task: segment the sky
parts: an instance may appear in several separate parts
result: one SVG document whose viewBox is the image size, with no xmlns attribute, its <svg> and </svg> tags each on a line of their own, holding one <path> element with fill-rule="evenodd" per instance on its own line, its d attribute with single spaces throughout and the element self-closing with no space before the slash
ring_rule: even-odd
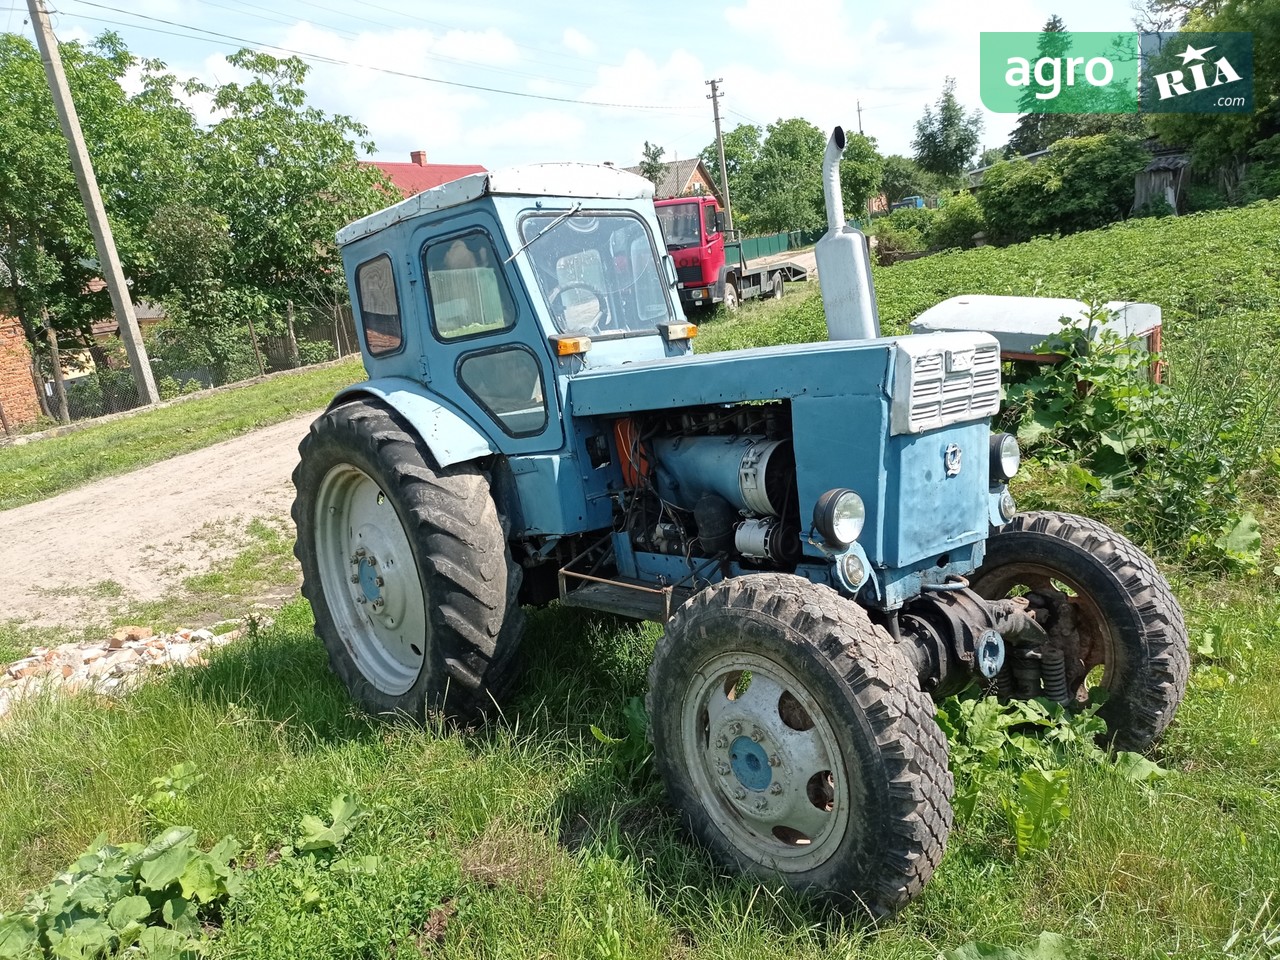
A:
<svg viewBox="0 0 1280 960">
<path fill-rule="evenodd" d="M 410 150 L 426 150 L 430 162 L 479 164 L 487 168 L 546 161 L 639 163 L 645 140 L 664 147 L 663 160 L 687 158 L 715 140 L 708 79 L 719 78 L 724 129 L 800 116 L 826 130 L 837 124 L 874 136 L 882 152 L 909 154 L 915 121 L 953 75 L 961 103 L 978 110 L 978 37 L 983 30 L 1037 31 L 1054 12 L 1074 31 L 1132 31 L 1132 12 L 1126 0 L 878 0 L 703 0 L 650 0 L 643 4 L 555 0 L 471 0 L 446 4 L 408 0 L 272 0 L 46 0 L 55 32 L 61 40 L 87 40 L 110 28 L 118 32 L 135 55 L 162 60 L 179 78 L 196 77 L 210 84 L 239 78 L 224 56 L 246 45 L 279 56 L 298 54 L 312 66 L 306 85 L 312 105 L 350 116 L 367 126 L 378 160 L 408 160 Z M 22 0 L 0 0 L 0 28 L 33 36 Z M 985 146 L 1003 145 L 1017 117 L 983 112 Z M 192 104 L 201 123 L 212 119 L 207 101 Z"/>
</svg>

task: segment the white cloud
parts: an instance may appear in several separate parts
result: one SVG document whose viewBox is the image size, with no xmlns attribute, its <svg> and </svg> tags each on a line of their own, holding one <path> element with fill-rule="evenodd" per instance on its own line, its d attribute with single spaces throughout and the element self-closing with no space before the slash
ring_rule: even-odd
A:
<svg viewBox="0 0 1280 960">
<path fill-rule="evenodd" d="M 583 57 L 590 57 L 596 54 L 597 46 L 593 41 L 580 31 L 573 27 L 565 28 L 562 38 L 563 45 L 572 52 Z"/>
</svg>

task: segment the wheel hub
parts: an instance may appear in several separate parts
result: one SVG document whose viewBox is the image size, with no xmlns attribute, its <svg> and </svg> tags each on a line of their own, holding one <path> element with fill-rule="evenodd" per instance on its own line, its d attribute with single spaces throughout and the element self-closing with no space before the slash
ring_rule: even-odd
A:
<svg viewBox="0 0 1280 960">
<path fill-rule="evenodd" d="M 769 755 L 762 745 L 745 736 L 738 736 L 729 747 L 730 767 L 737 780 L 747 789 L 757 792 L 765 791 L 774 777 Z"/>
</svg>

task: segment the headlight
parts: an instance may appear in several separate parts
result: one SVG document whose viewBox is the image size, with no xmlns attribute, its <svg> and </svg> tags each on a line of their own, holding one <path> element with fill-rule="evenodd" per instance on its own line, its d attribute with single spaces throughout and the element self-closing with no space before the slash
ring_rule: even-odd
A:
<svg viewBox="0 0 1280 960">
<path fill-rule="evenodd" d="M 1007 433 L 993 434 L 990 441 L 990 468 L 992 479 L 1001 482 L 1008 482 L 1017 472 L 1020 465 L 1020 449 L 1015 436 Z"/>
<path fill-rule="evenodd" d="M 854 542 L 862 531 L 865 520 L 865 509 L 863 501 L 857 493 L 845 488 L 836 488 L 824 493 L 815 505 L 813 522 L 815 527 L 827 543 L 839 547 L 846 547 Z"/>
</svg>

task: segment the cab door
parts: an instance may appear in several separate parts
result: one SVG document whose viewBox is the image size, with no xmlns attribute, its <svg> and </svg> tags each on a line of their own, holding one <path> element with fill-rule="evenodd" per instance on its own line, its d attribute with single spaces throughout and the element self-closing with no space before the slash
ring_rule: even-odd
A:
<svg viewBox="0 0 1280 960">
<path fill-rule="evenodd" d="M 555 451 L 563 445 L 563 431 L 547 341 L 518 278 L 503 265 L 510 253 L 493 219 L 476 210 L 414 232 L 415 272 L 420 272 L 426 311 L 423 354 L 425 377 L 430 388 L 453 402 L 486 430 L 499 450 L 510 455 Z"/>
</svg>

